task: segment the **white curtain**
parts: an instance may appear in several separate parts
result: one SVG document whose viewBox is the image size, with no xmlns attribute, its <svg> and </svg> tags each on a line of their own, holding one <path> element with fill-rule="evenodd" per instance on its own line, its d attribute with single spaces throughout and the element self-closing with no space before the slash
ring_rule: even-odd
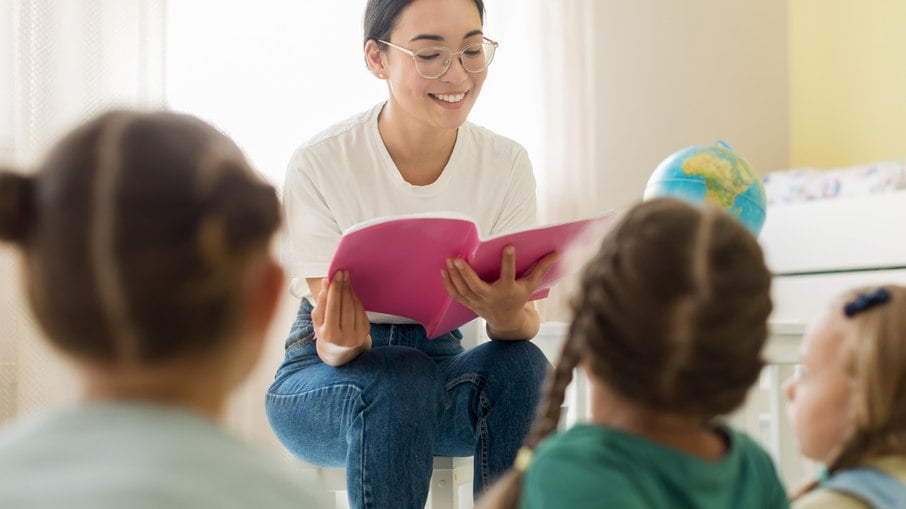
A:
<svg viewBox="0 0 906 509">
<path fill-rule="evenodd" d="M 539 219 L 540 224 L 559 222 L 591 216 L 607 209 L 598 197 L 599 171 L 595 145 L 598 134 L 595 74 L 595 0 L 486 0 L 487 16 L 486 33 L 501 38 L 501 47 L 476 110 L 477 121 L 517 140 L 527 147 L 535 169 L 538 187 Z M 545 321 L 563 321 L 569 319 L 566 303 L 576 278 L 568 278 L 553 289 L 549 298 L 537 304 Z"/>
<path fill-rule="evenodd" d="M 594 65 L 594 0 L 486 0 L 488 14 L 486 32 L 492 37 L 499 34 L 502 46 L 475 113 L 489 125 L 502 126 L 501 132 L 523 143 L 530 152 L 538 181 L 539 221 L 545 223 L 576 219 L 601 211 L 595 202 L 596 179 L 594 145 L 596 139 Z"/>
<path fill-rule="evenodd" d="M 0 0 L 0 24 L 3 28 L 0 44 L 0 65 L 4 66 L 0 102 L 0 164 L 11 165 L 25 171 L 34 166 L 56 139 L 79 122 L 109 107 L 161 107 L 164 103 L 164 25 L 165 0 Z M 0 250 L 0 359 L 0 420 L 72 398 L 77 388 L 72 375 L 48 347 L 33 322 L 21 289 L 17 256 L 9 247 Z"/>
</svg>

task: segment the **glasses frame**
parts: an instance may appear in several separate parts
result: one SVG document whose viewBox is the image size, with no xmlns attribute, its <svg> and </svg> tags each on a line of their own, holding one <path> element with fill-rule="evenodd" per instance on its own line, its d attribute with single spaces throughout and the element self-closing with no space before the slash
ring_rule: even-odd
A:
<svg viewBox="0 0 906 509">
<path fill-rule="evenodd" d="M 409 55 L 413 60 L 416 70 L 423 78 L 430 79 L 438 79 L 444 76 L 450 69 L 454 56 L 458 59 L 464 70 L 470 73 L 475 74 L 485 71 L 493 61 L 499 44 L 498 42 L 483 36 L 481 43 L 470 44 L 455 52 L 447 47 L 435 46 L 427 47 L 414 51 L 383 40 L 376 40 L 380 43 L 396 49 Z M 427 50 L 442 50 L 450 52 L 450 57 L 446 62 L 444 69 L 441 73 L 436 76 L 427 76 L 423 74 L 419 67 L 416 53 Z M 468 70 L 463 63 L 462 57 L 465 51 L 476 46 L 482 46 L 485 44 L 491 44 L 494 48 L 494 54 L 482 69 L 475 71 Z"/>
</svg>

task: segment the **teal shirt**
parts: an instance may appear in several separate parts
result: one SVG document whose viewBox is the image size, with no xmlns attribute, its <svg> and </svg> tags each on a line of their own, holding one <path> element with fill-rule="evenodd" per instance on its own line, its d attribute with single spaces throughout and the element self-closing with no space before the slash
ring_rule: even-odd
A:
<svg viewBox="0 0 906 509">
<path fill-rule="evenodd" d="M 526 509 L 593 508 L 748 509 L 789 508 L 787 496 L 770 457 L 759 445 L 742 433 L 724 427 L 718 428 L 727 438 L 729 445 L 727 454 L 719 461 L 707 461 L 635 435 L 598 425 L 580 424 L 563 433 L 549 438 L 541 444 L 523 481 L 522 507 Z"/>
</svg>

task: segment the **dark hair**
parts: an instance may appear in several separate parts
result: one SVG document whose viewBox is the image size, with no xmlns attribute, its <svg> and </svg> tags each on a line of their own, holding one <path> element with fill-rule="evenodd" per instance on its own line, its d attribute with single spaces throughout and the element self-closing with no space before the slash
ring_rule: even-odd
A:
<svg viewBox="0 0 906 509">
<path fill-rule="evenodd" d="M 364 36 L 363 45 L 370 40 L 388 40 L 392 31 L 396 26 L 398 19 L 402 12 L 414 0 L 368 0 L 364 14 L 363 29 Z M 482 23 L 484 23 L 484 16 L 485 12 L 483 0 L 473 0 L 476 6 Z"/>
<path fill-rule="evenodd" d="M 597 254 L 585 266 L 573 307 L 573 318 L 557 366 L 548 378 L 538 415 L 523 445 L 531 450 L 558 426 L 562 402 L 574 368 L 582 361 L 590 376 L 643 407 L 701 417 L 705 421 L 739 407 L 765 364 L 760 354 L 767 337 L 767 319 L 772 307 L 769 294 L 771 277 L 756 239 L 737 221 L 716 208 L 696 208 L 678 200 L 666 198 L 644 202 L 632 208 L 606 236 Z M 489 492 L 491 507 L 514 507 L 518 505 L 521 477 L 515 470 L 502 479 L 503 485 Z"/>
<path fill-rule="evenodd" d="M 33 177 L 0 170 L 0 239 L 18 245 L 23 255 L 27 293 L 38 320 L 55 346 L 83 360 L 98 364 L 126 362 L 151 364 L 217 346 L 210 341 L 227 338 L 237 324 L 246 269 L 251 258 L 266 254 L 280 218 L 276 191 L 254 173 L 235 144 L 217 130 L 192 116 L 164 112 L 146 113 L 111 111 L 87 122 L 60 141 Z"/>
</svg>

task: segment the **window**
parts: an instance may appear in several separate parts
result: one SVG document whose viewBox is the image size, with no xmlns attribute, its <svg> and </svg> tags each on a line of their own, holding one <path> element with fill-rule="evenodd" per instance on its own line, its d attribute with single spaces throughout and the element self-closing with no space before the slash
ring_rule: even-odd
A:
<svg viewBox="0 0 906 509">
<path fill-rule="evenodd" d="M 199 0 L 191 2 L 168 2 L 167 98 L 170 108 L 194 114 L 212 123 L 232 137 L 246 153 L 251 163 L 276 185 L 282 185 L 284 171 L 292 153 L 299 145 L 322 130 L 381 101 L 386 95 L 383 83 L 370 76 L 362 56 L 361 25 L 364 2 L 222 2 L 218 0 Z"/>
<path fill-rule="evenodd" d="M 386 85 L 369 74 L 362 51 L 362 23 L 365 1 L 315 2 L 224 2 L 213 0 L 168 2 L 167 27 L 167 99 L 169 107 L 197 115 L 219 127 L 238 143 L 254 166 L 279 187 L 287 164 L 295 148 L 321 131 L 386 99 Z M 526 27 L 526 17 L 531 15 L 519 0 L 487 0 L 486 33 L 502 42 L 484 89 L 471 117 L 473 121 L 524 144 L 537 168 L 540 161 L 542 130 L 540 98 L 543 85 L 536 70 L 538 57 L 532 45 L 537 36 Z"/>
</svg>

